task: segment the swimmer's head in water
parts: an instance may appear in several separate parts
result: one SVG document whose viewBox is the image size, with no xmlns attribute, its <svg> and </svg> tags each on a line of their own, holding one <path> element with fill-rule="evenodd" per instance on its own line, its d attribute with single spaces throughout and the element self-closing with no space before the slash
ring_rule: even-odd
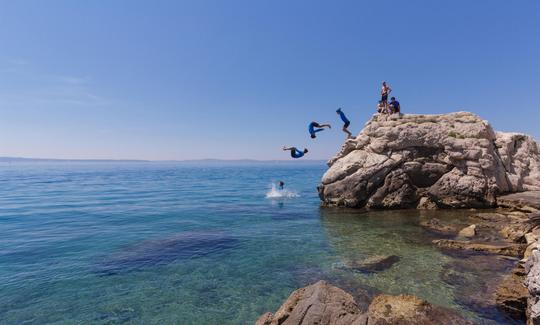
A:
<svg viewBox="0 0 540 325">
<path fill-rule="evenodd" d="M 306 147 L 303 152 L 305 153 L 303 154 L 308 153 L 308 149 Z"/>
<path fill-rule="evenodd" d="M 339 113 L 341 112 L 341 108 L 338 108 L 336 111 L 336 113 L 340 114 Z"/>
<path fill-rule="evenodd" d="M 313 132 L 313 134 L 311 134 L 311 138 L 316 138 L 316 136 Z"/>
</svg>

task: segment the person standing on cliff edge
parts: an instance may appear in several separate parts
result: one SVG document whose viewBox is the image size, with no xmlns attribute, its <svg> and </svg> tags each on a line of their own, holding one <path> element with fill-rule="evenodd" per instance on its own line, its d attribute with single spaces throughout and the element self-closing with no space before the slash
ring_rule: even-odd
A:
<svg viewBox="0 0 540 325">
<path fill-rule="evenodd" d="M 388 112 L 388 96 L 392 90 L 390 86 L 384 81 L 382 82 L 381 95 L 381 100 L 384 106 L 386 111 Z"/>
<path fill-rule="evenodd" d="M 350 126 L 350 121 L 345 115 L 341 109 L 342 108 L 338 108 L 336 111 L 336 112 L 344 123 L 344 125 L 342 129 L 348 136 L 348 138 L 352 138 L 352 134 L 348 129 L 349 124 Z"/>
</svg>

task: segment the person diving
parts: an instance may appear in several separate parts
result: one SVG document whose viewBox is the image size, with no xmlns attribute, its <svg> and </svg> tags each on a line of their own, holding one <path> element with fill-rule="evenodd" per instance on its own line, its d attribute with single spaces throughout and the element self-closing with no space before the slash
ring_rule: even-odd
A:
<svg viewBox="0 0 540 325">
<path fill-rule="evenodd" d="M 352 138 L 352 134 L 348 129 L 349 124 L 350 126 L 350 120 L 346 117 L 341 108 L 337 108 L 336 112 L 344 123 L 344 125 L 342 129 L 348 136 L 348 138 Z"/>
<path fill-rule="evenodd" d="M 299 158 L 303 157 L 307 152 L 308 154 L 308 149 L 304 148 L 304 149 L 305 150 L 301 151 L 295 147 L 285 147 L 284 145 L 283 150 L 286 151 L 290 151 L 291 157 L 296 159 Z"/>
<path fill-rule="evenodd" d="M 325 127 L 330 128 L 331 128 L 330 124 L 320 124 L 314 121 L 309 124 L 308 130 L 310 134 L 311 138 L 316 138 L 316 133 L 324 130 Z"/>
</svg>

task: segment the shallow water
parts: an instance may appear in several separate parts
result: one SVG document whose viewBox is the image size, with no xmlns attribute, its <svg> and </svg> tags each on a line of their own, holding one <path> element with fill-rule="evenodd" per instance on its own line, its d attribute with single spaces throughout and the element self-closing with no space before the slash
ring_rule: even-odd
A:
<svg viewBox="0 0 540 325">
<path fill-rule="evenodd" d="M 510 323 L 481 297 L 493 284 L 485 279 L 497 277 L 512 267 L 513 262 L 492 256 L 449 256 L 430 245 L 431 235 L 417 225 L 422 218 L 465 219 L 467 211 L 436 212 L 400 211 L 363 213 L 352 210 L 320 208 L 315 188 L 325 169 L 325 165 L 269 164 L 233 166 L 137 163 L 121 164 L 48 163 L 24 164 L 0 165 L 0 318 L 0 324 L 118 324 L 122 323 L 143 324 L 252 324 L 262 312 L 276 310 L 293 290 L 319 279 L 327 279 L 354 293 L 359 298 L 379 292 L 415 294 L 431 302 L 457 310 L 477 323 Z M 388 270 L 370 274 L 353 272 L 335 267 L 347 259 L 360 259 L 380 254 L 400 256 L 400 260 Z M 267 198 L 272 182 L 285 180 L 287 190 L 297 195 Z"/>
</svg>

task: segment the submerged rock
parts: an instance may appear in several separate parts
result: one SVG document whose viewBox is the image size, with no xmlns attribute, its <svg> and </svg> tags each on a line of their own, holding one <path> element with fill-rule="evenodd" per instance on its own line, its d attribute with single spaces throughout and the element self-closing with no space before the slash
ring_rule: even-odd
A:
<svg viewBox="0 0 540 325">
<path fill-rule="evenodd" d="M 180 259 L 193 258 L 221 252 L 221 251 L 233 248 L 237 245 L 238 240 L 222 232 L 184 232 L 165 239 L 157 239 L 147 240 L 125 248 L 114 254 L 104 259 L 97 267 L 97 272 L 103 275 L 112 275 L 120 273 L 142 270 L 147 267 L 168 264 Z"/>
<path fill-rule="evenodd" d="M 420 226 L 427 229 L 428 230 L 439 234 L 446 235 L 454 235 L 457 231 L 455 228 L 448 225 L 442 223 L 439 219 L 435 218 L 431 218 L 430 220 L 420 222 Z"/>
<path fill-rule="evenodd" d="M 438 240 L 434 240 L 433 243 L 437 246 L 441 248 L 448 249 L 467 250 L 495 254 L 518 257 L 521 257 L 525 251 L 526 245 L 522 244 L 510 243 L 495 244 L 485 243 L 478 243 L 466 241 L 451 240 L 445 239 Z"/>
<path fill-rule="evenodd" d="M 522 267 L 518 267 L 505 277 L 497 289 L 496 294 L 496 302 L 499 308 L 514 319 L 525 320 L 526 316 L 525 312 L 527 308 L 527 304 L 528 292 L 523 283 L 525 278 L 525 274 Z"/>
<path fill-rule="evenodd" d="M 490 319 L 497 318 L 498 316 L 495 294 L 504 277 L 504 274 L 511 269 L 516 262 L 505 257 L 486 254 L 468 254 L 458 259 L 453 259 L 441 269 L 440 276 L 442 280 L 452 286 L 454 291 L 455 303 L 482 316 L 483 318 Z"/>
<path fill-rule="evenodd" d="M 416 324 L 420 325 L 437 324 L 452 324 L 456 325 L 461 324 L 472 324 L 464 319 L 456 313 L 447 309 L 429 304 L 425 301 L 414 296 L 408 295 L 390 296 L 392 295 L 378 295 L 371 303 L 368 310 L 368 321 L 367 325 L 406 324 Z"/>
<path fill-rule="evenodd" d="M 540 147 L 531 137 L 522 134 L 494 132 L 489 123 L 471 113 L 459 112 L 440 115 L 408 115 L 384 117 L 375 115 L 356 138 L 345 142 L 340 152 L 328 162 L 329 168 L 322 178 L 322 182 L 318 189 L 322 204 L 353 207 L 384 208 L 413 208 L 418 206 L 422 208 L 447 207 L 491 207 L 496 205 L 496 195 L 527 190 L 540 190 Z"/>
<path fill-rule="evenodd" d="M 374 256 L 361 260 L 346 261 L 341 268 L 348 269 L 353 271 L 367 273 L 371 273 L 385 270 L 391 267 L 400 260 L 399 256 L 393 255 L 377 255 L 379 256 Z"/>
<path fill-rule="evenodd" d="M 476 235 L 476 224 L 475 226 L 474 224 L 464 228 L 458 233 L 458 237 L 472 238 L 473 237 Z"/>
<path fill-rule="evenodd" d="M 471 324 L 454 312 L 441 307 L 432 305 L 414 296 L 406 295 L 393 296 L 387 295 L 378 295 L 371 303 L 367 311 L 361 310 L 351 295 L 342 290 L 323 281 L 308 286 L 294 291 L 275 314 L 265 313 L 256 321 L 256 325 L 370 325 L 397 324 L 408 325 L 419 324 L 423 325 L 448 324 Z"/>
</svg>

